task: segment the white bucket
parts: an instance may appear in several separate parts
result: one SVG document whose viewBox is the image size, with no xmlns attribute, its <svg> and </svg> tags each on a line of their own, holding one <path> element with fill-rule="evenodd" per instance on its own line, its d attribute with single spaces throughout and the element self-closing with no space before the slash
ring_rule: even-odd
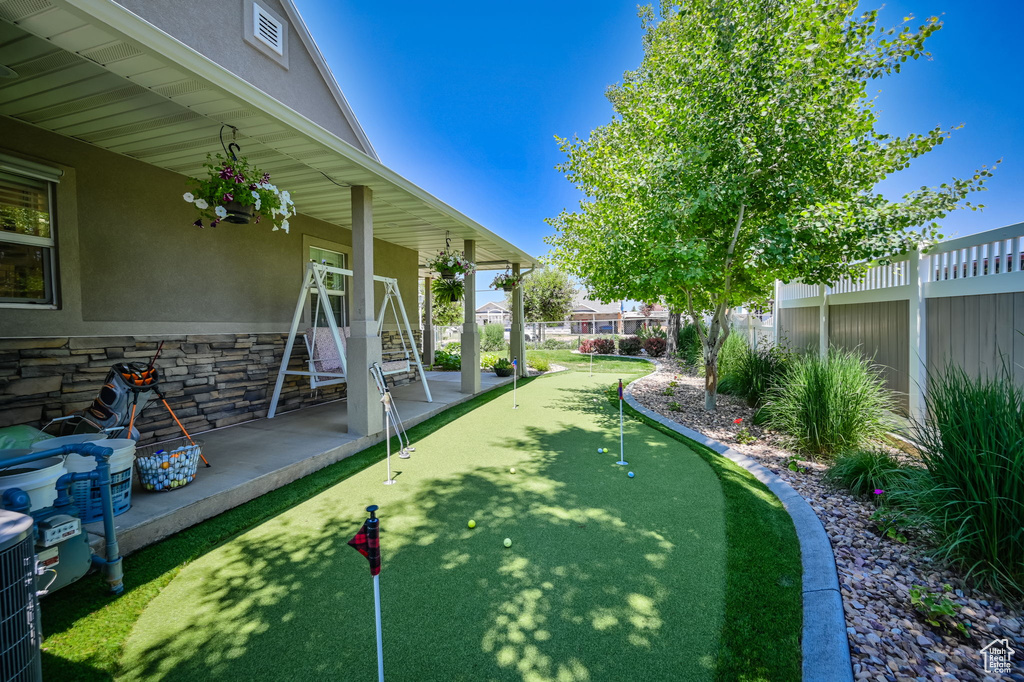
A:
<svg viewBox="0 0 1024 682">
<path fill-rule="evenodd" d="M 44 459 L 4 468 L 3 461 L 0 461 L 0 496 L 6 490 L 12 488 L 20 488 L 29 495 L 31 501 L 30 512 L 52 506 L 57 497 L 56 482 L 66 471 L 62 457 L 50 457 Z M 30 451 L 6 450 L 3 454 L 5 458 L 11 458 L 30 453 Z M 19 473 L 6 473 L 13 470 Z"/>
<path fill-rule="evenodd" d="M 111 475 L 132 468 L 135 459 L 136 441 L 131 439 L 103 439 L 89 442 L 92 445 L 113 448 L 113 453 L 109 459 Z M 65 463 L 68 472 L 92 472 L 96 466 L 96 459 L 90 455 L 81 455 L 72 453 L 66 456 Z"/>
<path fill-rule="evenodd" d="M 32 451 L 36 452 L 58 448 L 65 445 L 97 441 L 105 438 L 105 434 L 101 433 L 87 433 L 85 434 L 77 434 L 45 439 L 37 441 L 30 446 Z"/>
</svg>

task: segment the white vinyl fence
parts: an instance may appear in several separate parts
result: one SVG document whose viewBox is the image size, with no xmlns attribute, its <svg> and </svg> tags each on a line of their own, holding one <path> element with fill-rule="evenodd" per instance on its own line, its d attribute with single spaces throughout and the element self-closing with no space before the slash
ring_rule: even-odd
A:
<svg viewBox="0 0 1024 682">
<path fill-rule="evenodd" d="M 831 346 L 861 350 L 883 368 L 890 388 L 896 392 L 912 416 L 922 415 L 929 372 L 953 362 L 975 377 L 1000 371 L 1004 364 L 1012 369 L 1015 381 L 1024 386 L 1024 287 L 1024 223 L 1013 225 L 940 243 L 924 253 L 914 252 L 893 258 L 890 264 L 872 266 L 861 279 L 840 281 L 834 286 L 812 286 L 797 282 L 776 284 L 776 333 L 781 342 L 798 349 L 815 348 L 822 354 Z"/>
</svg>

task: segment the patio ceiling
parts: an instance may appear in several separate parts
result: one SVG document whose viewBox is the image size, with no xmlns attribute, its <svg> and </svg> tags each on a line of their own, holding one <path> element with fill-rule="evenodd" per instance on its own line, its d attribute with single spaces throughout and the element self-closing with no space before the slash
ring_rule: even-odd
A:
<svg viewBox="0 0 1024 682">
<path fill-rule="evenodd" d="M 344 227 L 351 226 L 349 191 L 333 183 L 370 186 L 374 193 L 374 236 L 419 252 L 421 259 L 444 247 L 445 230 L 450 231 L 454 247 L 464 239 L 477 240 L 477 261 L 510 261 L 532 266 L 534 258 L 329 132 L 121 6 L 107 0 L 0 0 L 0 63 L 18 74 L 13 78 L 0 78 L 0 114 L 179 174 L 198 175 L 208 152 L 220 151 L 219 133 L 223 123 L 236 127 L 245 156 L 272 175 L 276 185 L 290 189 L 301 213 Z"/>
</svg>

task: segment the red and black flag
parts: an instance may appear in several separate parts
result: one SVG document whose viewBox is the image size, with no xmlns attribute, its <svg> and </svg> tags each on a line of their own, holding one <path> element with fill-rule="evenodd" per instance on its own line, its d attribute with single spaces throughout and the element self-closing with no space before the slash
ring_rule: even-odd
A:
<svg viewBox="0 0 1024 682">
<path fill-rule="evenodd" d="M 370 514 L 370 518 L 366 520 L 362 526 L 348 544 L 354 548 L 367 558 L 370 564 L 371 575 L 375 576 L 379 574 L 381 569 L 381 558 L 379 536 L 379 519 L 374 516 L 378 506 L 372 505 L 366 509 Z"/>
</svg>

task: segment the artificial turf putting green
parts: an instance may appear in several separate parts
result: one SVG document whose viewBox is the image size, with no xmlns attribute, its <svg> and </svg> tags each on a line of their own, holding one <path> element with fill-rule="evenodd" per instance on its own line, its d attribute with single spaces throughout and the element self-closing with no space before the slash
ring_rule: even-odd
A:
<svg viewBox="0 0 1024 682">
<path fill-rule="evenodd" d="M 419 440 L 412 460 L 392 459 L 398 483 L 384 487 L 385 464 L 376 463 L 290 510 L 243 533 L 185 567 L 144 610 L 126 644 L 120 667 L 124 679 L 374 679 L 375 665 L 371 582 L 366 561 L 345 544 L 362 521 L 366 504 L 381 505 L 383 569 L 381 577 L 386 676 L 392 680 L 518 679 L 529 680 L 713 679 L 725 611 L 727 550 L 723 492 L 718 476 L 704 458 L 679 441 L 630 419 L 626 423 L 628 467 L 618 467 L 618 415 L 604 398 L 609 378 L 564 372 L 532 382 L 518 391 L 520 409 L 511 410 L 511 394 L 490 402 Z M 514 540 L 510 550 L 501 545 L 505 536 Z"/>
</svg>

